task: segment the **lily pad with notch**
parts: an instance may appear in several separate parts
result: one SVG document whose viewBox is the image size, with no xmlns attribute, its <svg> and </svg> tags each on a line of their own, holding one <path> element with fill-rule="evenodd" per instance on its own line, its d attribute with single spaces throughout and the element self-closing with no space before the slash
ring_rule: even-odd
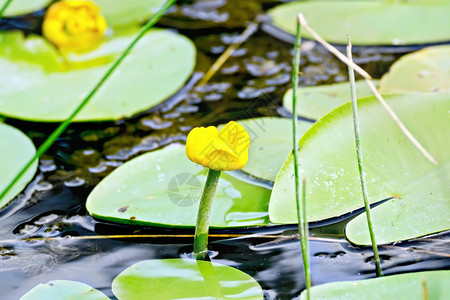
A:
<svg viewBox="0 0 450 300">
<path fill-rule="evenodd" d="M 372 209 L 373 224 L 377 243 L 383 244 L 410 239 L 450 229 L 450 188 L 448 184 L 450 171 L 450 131 L 443 128 L 450 128 L 450 98 L 448 94 L 434 94 L 412 93 L 385 96 L 388 103 L 422 145 L 431 153 L 438 163 L 434 165 L 423 156 L 402 133 L 396 124 L 374 97 L 363 98 L 358 100 L 360 120 L 362 149 L 370 203 L 375 203 L 385 199 L 392 199 Z M 319 120 L 305 134 L 300 140 L 299 165 L 307 177 L 307 218 L 309 222 L 323 220 L 339 216 L 363 207 L 363 203 L 356 157 L 351 105 L 347 103 L 334 110 Z M 270 220 L 275 223 L 297 223 L 293 178 L 293 158 L 291 154 L 287 159 L 277 176 L 272 193 L 269 208 Z M 370 245 L 370 239 L 364 213 L 349 222 L 346 228 L 346 237 L 355 244 Z"/>
<path fill-rule="evenodd" d="M 100 182 L 94 189 L 88 197 L 86 205 L 88 212 L 96 218 L 119 223 L 152 226 L 183 227 L 195 227 L 199 203 L 207 173 L 207 169 L 191 162 L 186 156 L 184 145 L 162 149 L 142 155 L 122 165 Z M 211 227 L 219 228 L 230 227 L 260 226 L 268 224 L 268 203 L 271 190 L 233 177 L 232 172 L 224 172 L 221 176 L 214 199 L 211 216 Z"/>
<path fill-rule="evenodd" d="M 135 29 L 126 32 L 118 33 L 107 39 L 96 49 L 81 53 L 69 52 L 62 57 L 50 43 L 37 35 L 30 35 L 25 38 L 21 32 L 0 32 L 0 66 L 2 70 L 0 77 L 3 87 L 0 91 L 0 114 L 10 117 L 31 121 L 56 122 L 65 120 L 75 109 L 86 95 L 97 83 L 116 58 L 129 44 L 137 32 Z M 90 103 L 78 114 L 74 121 L 97 121 L 116 120 L 134 115 L 161 102 L 178 90 L 190 75 L 195 65 L 195 47 L 189 39 L 181 35 L 165 30 L 154 29 L 145 35 L 92 99 Z"/>
<path fill-rule="evenodd" d="M 2 192 L 10 183 L 19 172 L 26 162 L 32 158 L 36 154 L 36 149 L 33 143 L 27 136 L 17 129 L 8 125 L 0 123 L 0 149 L 2 149 L 0 156 L 0 165 L 2 169 L 0 173 L 0 191 Z M 33 177 L 37 168 L 37 161 L 31 165 L 31 166 L 20 179 L 12 188 L 0 201 L 0 208 L 4 206 L 12 199 L 23 190 L 23 189 Z"/>
<path fill-rule="evenodd" d="M 115 278 L 112 285 L 113 292 L 118 299 L 153 299 L 157 300 L 176 299 L 243 299 L 252 300 L 263 299 L 263 291 L 257 282 L 250 276 L 238 269 L 212 262 L 192 259 L 166 259 L 162 260 L 148 260 L 139 262 L 126 269 Z"/>
</svg>

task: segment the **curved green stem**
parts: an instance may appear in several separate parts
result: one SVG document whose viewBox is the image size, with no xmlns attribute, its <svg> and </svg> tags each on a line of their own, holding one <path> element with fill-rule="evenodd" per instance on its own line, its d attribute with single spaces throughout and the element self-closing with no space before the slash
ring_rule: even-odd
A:
<svg viewBox="0 0 450 300">
<path fill-rule="evenodd" d="M 89 103 L 92 98 L 106 81 L 113 73 L 130 52 L 136 44 L 145 34 L 150 28 L 152 28 L 163 15 L 177 0 L 168 0 L 161 8 L 142 28 L 138 34 L 112 65 L 95 86 L 79 105 L 65 121 L 59 125 L 56 129 L 44 142 L 38 149 L 36 153 L 24 166 L 21 170 L 1 193 L 0 198 L 1 200 L 20 179 L 30 166 L 44 154 L 61 135 L 67 128 L 82 109 Z"/>
<path fill-rule="evenodd" d="M 209 170 L 207 178 L 203 191 L 198 212 L 197 221 L 195 230 L 194 245 L 194 254 L 196 259 L 203 260 L 206 258 L 207 254 L 208 237 L 211 211 L 213 201 L 218 182 L 221 173 L 222 172 L 210 169 Z"/>
</svg>

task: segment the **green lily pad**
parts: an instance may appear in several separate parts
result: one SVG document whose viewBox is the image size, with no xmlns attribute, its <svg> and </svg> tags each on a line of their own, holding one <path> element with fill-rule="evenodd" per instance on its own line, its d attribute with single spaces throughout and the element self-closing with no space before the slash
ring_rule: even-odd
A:
<svg viewBox="0 0 450 300">
<path fill-rule="evenodd" d="M 34 300 L 38 299 L 43 300 L 72 300 L 76 299 L 91 300 L 108 300 L 110 299 L 101 292 L 97 290 L 86 284 L 79 282 L 75 281 L 63 280 L 54 280 L 56 281 L 51 281 L 45 284 L 40 284 L 35 287 L 19 299 L 22 300 Z"/>
<path fill-rule="evenodd" d="M 408 45 L 450 41 L 450 31 L 441 29 L 448 28 L 450 5 L 449 1 L 298 1 L 280 5 L 270 10 L 269 13 L 274 25 L 294 35 L 296 28 L 296 17 L 298 13 L 302 12 L 312 28 L 328 42 L 339 44 L 347 44 L 347 33 L 350 33 L 353 45 Z M 312 36 L 305 30 L 301 31 L 302 36 L 311 40 Z"/>
<path fill-rule="evenodd" d="M 181 259 L 166 259 L 162 260 L 150 260 L 138 262 L 125 270 L 115 278 L 112 284 L 112 288 L 113 292 L 119 300 L 126 299 L 152 299 L 156 300 L 183 299 L 263 299 L 263 293 L 261 287 L 252 277 L 237 269 L 223 265 L 206 261 L 198 261 L 191 259 L 187 260 Z"/>
<path fill-rule="evenodd" d="M 99 47 L 91 51 L 82 53 L 67 53 L 65 63 L 60 57 L 53 46 L 39 36 L 31 35 L 26 38 L 19 32 L 5 32 L 0 34 L 0 67 L 3 71 L 0 75 L 2 86 L 0 90 L 0 114 L 10 117 L 33 121 L 56 122 L 65 120 L 74 110 L 80 102 L 96 84 L 119 54 L 126 48 L 137 33 L 132 32 L 117 34 L 103 42 Z M 152 30 L 141 39 L 136 46 L 84 109 L 80 112 L 74 121 L 88 121 L 115 120 L 127 117 L 158 104 L 179 89 L 190 75 L 195 65 L 195 47 L 191 41 L 184 36 L 165 30 Z"/>
<path fill-rule="evenodd" d="M 0 173 L 0 191 L 2 191 L 6 188 L 28 160 L 29 160 L 35 155 L 36 151 L 34 144 L 32 142 L 27 136 L 17 129 L 8 125 L 0 123 L 0 147 L 1 151 L 0 156 L 0 165 L 2 169 Z M 23 189 L 33 177 L 37 168 L 37 161 L 28 170 L 6 195 L 0 200 L 0 208 L 4 206 L 12 199 L 23 190 Z"/>
<path fill-rule="evenodd" d="M 446 93 L 450 92 L 450 46 L 446 45 L 444 46 L 437 46 L 429 47 L 402 57 L 392 65 L 388 73 L 383 76 L 380 81 L 380 92 L 385 93 L 419 92 L 440 93 Z"/>
<path fill-rule="evenodd" d="M 129 0 L 125 1 L 121 0 L 94 0 L 93 2 L 97 4 L 101 8 L 101 12 L 104 16 L 109 27 L 119 27 L 125 25 L 138 24 L 147 20 L 160 9 L 165 2 L 165 0 Z"/>
<path fill-rule="evenodd" d="M 415 94 L 387 95 L 386 100 L 412 133 L 437 160 L 438 165 L 433 165 L 414 147 L 374 97 L 369 97 L 358 100 L 363 157 L 370 203 L 374 203 L 387 198 L 394 198 L 372 209 L 372 216 L 377 244 L 382 244 L 414 238 L 450 229 L 450 189 L 448 185 L 450 170 L 450 131 L 445 129 L 450 128 L 450 98 L 448 94 Z M 322 118 L 300 139 L 299 164 L 307 177 L 307 218 L 310 222 L 336 217 L 363 207 L 359 174 L 357 166 L 351 105 L 348 103 L 339 107 Z M 275 223 L 297 223 L 293 176 L 293 158 L 290 154 L 277 176 L 272 193 L 269 208 L 270 220 Z M 371 244 L 365 221 L 366 216 L 362 214 L 348 223 L 346 230 L 347 238 L 355 244 Z"/>
<path fill-rule="evenodd" d="M 337 107 L 351 100 L 349 81 L 335 84 L 317 86 L 299 87 L 297 91 L 298 107 L 298 115 L 312 119 L 318 119 Z M 357 97 L 360 98 L 372 95 L 372 93 L 365 80 L 356 80 Z M 292 113 L 292 89 L 289 89 L 285 94 L 283 98 L 283 105 L 288 111 Z M 378 84 L 378 80 L 374 80 L 374 84 Z"/>
<path fill-rule="evenodd" d="M 320 300 L 332 299 L 335 300 L 351 300 L 368 299 L 369 294 L 371 299 L 375 300 L 394 299 L 446 299 L 450 293 L 450 286 L 448 283 L 450 279 L 450 271 L 429 271 L 394 275 L 359 281 L 349 281 L 329 283 L 312 287 L 311 292 L 311 299 Z M 307 299 L 305 290 L 301 295 L 300 299 Z M 424 296 L 424 286 L 426 289 L 427 297 Z"/>
<path fill-rule="evenodd" d="M 95 217 L 115 222 L 129 224 L 183 227 L 195 227 L 199 203 L 208 170 L 192 162 L 186 157 L 184 145 L 159 150 L 142 155 L 124 164 L 118 168 L 97 185 L 88 197 L 86 205 L 88 212 Z M 212 208 L 211 219 L 211 227 L 233 227 L 263 225 L 268 224 L 268 202 L 270 195 L 270 190 L 237 179 L 227 173 L 223 172 L 220 178 Z"/>
<path fill-rule="evenodd" d="M 47 6 L 51 1 L 52 0 L 14 0 L 9 5 L 4 14 L 4 16 L 9 17 L 26 14 L 34 12 Z M 0 0 L 0 8 L 8 1 L 6 0 Z"/>
<path fill-rule="evenodd" d="M 292 149 L 292 119 L 282 118 L 263 117 L 244 120 L 239 120 L 239 123 L 246 129 L 249 134 L 250 138 L 249 158 L 247 164 L 242 170 L 256 177 L 270 181 L 274 181 L 278 172 L 286 158 Z M 313 124 L 310 122 L 299 120 L 299 137 L 305 132 Z M 225 126 L 221 125 L 218 128 Z"/>
</svg>

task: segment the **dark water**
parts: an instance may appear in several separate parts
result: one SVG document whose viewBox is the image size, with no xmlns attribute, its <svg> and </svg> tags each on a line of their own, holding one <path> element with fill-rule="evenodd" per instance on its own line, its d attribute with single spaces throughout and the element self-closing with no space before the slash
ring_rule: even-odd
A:
<svg viewBox="0 0 450 300">
<path fill-rule="evenodd" d="M 194 230 L 181 230 L 122 226 L 95 220 L 87 215 L 84 205 L 88 194 L 96 184 L 119 165 L 143 153 L 164 147 L 170 143 L 184 142 L 187 134 L 192 127 L 203 125 L 216 125 L 227 121 L 260 116 L 276 116 L 284 113 L 280 107 L 282 96 L 290 84 L 292 46 L 258 29 L 204 86 L 195 86 L 202 75 L 245 28 L 250 21 L 260 20 L 264 11 L 282 1 L 188 1 L 174 8 L 160 21 L 160 26 L 172 28 L 190 37 L 198 48 L 198 58 L 196 70 L 184 88 L 165 103 L 133 118 L 116 122 L 73 124 L 40 161 L 40 167 L 34 180 L 21 195 L 0 212 L 0 299 L 17 299 L 37 284 L 57 279 L 80 280 L 114 298 L 110 289 L 112 279 L 129 266 L 141 260 L 186 257 L 192 250 L 192 238 L 180 238 L 169 235 L 192 234 Z M 297 297 L 304 287 L 300 249 L 295 226 L 272 226 L 274 227 L 218 231 L 223 237 L 211 239 L 210 247 L 212 259 L 216 262 L 237 268 L 254 277 L 265 291 L 267 299 L 291 299 Z M 354 247 L 343 238 L 343 222 L 334 225 L 314 227 L 311 231 L 311 265 L 313 285 L 334 281 L 353 280 L 375 277 L 375 268 L 370 247 Z M 450 268 L 449 232 L 409 242 L 381 247 L 380 253 L 385 274 Z M 345 66 L 318 45 L 308 41 L 302 55 L 302 75 L 299 83 L 304 86 L 345 81 L 347 77 Z M 385 54 L 376 49 L 364 48 L 354 54 L 356 62 L 376 77 L 380 77 L 401 54 Z M 57 125 L 51 124 L 22 122 L 8 119 L 7 123 L 17 127 L 29 135 L 38 147 Z M 0 26 L 5 29 L 20 28 L 29 32 L 39 32 L 42 11 L 29 16 L 1 21 Z M 89 238 L 112 234 L 143 234 L 160 236 L 149 238 L 93 239 Z M 83 239 L 26 240 L 30 238 L 66 236 L 87 237 Z M 239 237 L 226 237 L 230 234 L 243 234 Z"/>
</svg>

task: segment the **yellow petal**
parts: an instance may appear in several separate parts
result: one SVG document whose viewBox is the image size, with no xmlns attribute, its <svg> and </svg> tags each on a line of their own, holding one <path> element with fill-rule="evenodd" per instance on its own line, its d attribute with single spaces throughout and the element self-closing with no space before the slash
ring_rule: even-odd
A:
<svg viewBox="0 0 450 300">
<path fill-rule="evenodd" d="M 218 132 L 217 127 L 211 126 L 206 128 L 202 127 L 199 127 L 192 129 L 187 138 L 186 145 L 186 153 L 189 159 L 194 162 L 198 164 L 203 164 L 205 159 L 206 154 L 208 154 L 211 146 L 210 143 L 213 139 L 217 138 Z"/>
<path fill-rule="evenodd" d="M 195 128 L 188 134 L 186 145 L 186 153 L 189 159 L 194 162 L 214 170 L 223 171 L 228 171 L 240 169 L 247 163 L 248 157 L 248 150 L 250 143 L 249 135 L 243 127 L 234 121 L 230 121 L 219 133 L 216 127 L 211 126 L 206 128 L 203 127 Z"/>
<path fill-rule="evenodd" d="M 240 153 L 247 152 L 250 145 L 250 140 L 249 135 L 244 127 L 234 121 L 230 121 L 227 125 L 220 130 L 219 136 L 224 142 L 228 144 L 230 148 L 234 151 L 239 154 Z"/>
</svg>

